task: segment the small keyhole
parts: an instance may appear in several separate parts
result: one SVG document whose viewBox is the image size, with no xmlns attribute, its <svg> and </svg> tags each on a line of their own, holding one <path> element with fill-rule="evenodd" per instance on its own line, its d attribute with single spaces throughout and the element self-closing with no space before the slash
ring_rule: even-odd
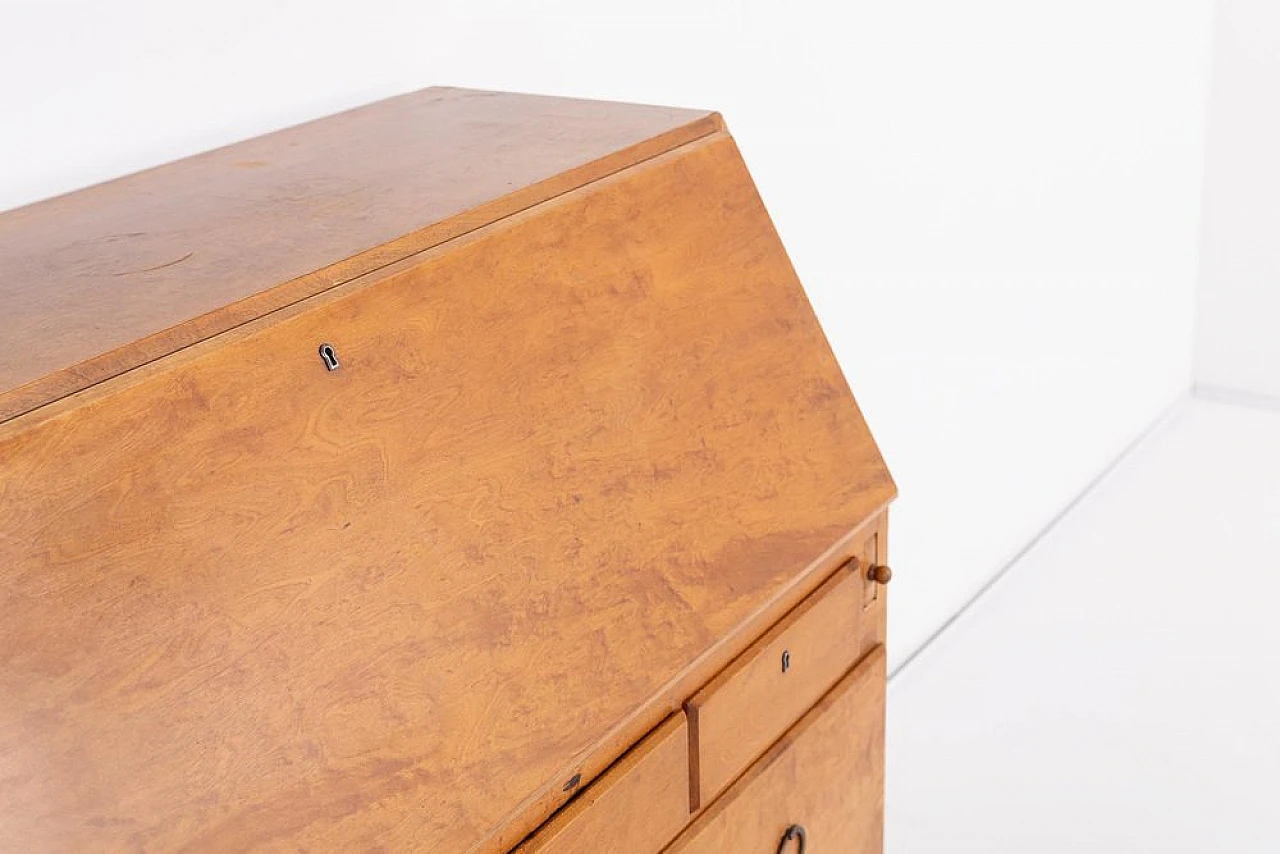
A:
<svg viewBox="0 0 1280 854">
<path fill-rule="evenodd" d="M 334 371 L 341 367 L 333 346 L 327 343 L 325 343 L 319 346 L 319 354 L 325 366 L 328 371 Z"/>
<path fill-rule="evenodd" d="M 788 672 L 791 664 L 791 655 L 788 649 L 783 651 L 781 660 L 782 672 L 784 673 Z"/>
</svg>

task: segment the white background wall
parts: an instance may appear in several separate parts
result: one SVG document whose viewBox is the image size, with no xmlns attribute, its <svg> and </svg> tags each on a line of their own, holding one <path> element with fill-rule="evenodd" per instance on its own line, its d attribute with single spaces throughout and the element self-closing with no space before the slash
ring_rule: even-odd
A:
<svg viewBox="0 0 1280 854">
<path fill-rule="evenodd" d="M 206 3 L 0 0 L 0 208 L 9 207 L 400 91 L 438 83 L 717 108 L 727 117 L 903 491 L 894 518 L 893 652 L 899 662 L 969 598 L 1189 384 L 1211 0 L 894 0 L 848 0 L 837 3 L 655 1 L 618 7 L 589 0 L 534 3 L 222 0 Z"/>
<path fill-rule="evenodd" d="M 1280 208 L 1280 5 L 1273 0 L 1220 0 L 1216 31 L 1205 187 L 1204 237 L 1195 366 L 1197 384 L 1221 392 L 1225 390 L 1280 399 Z"/>
</svg>

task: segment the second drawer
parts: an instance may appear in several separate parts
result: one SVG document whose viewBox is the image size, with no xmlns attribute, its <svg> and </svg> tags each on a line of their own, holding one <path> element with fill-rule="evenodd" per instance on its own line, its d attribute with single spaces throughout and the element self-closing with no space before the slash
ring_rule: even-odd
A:
<svg viewBox="0 0 1280 854">
<path fill-rule="evenodd" d="M 860 627 L 864 603 L 864 581 L 857 560 L 843 567 L 684 705 L 689 721 L 692 771 L 691 808 L 706 805 L 820 698 L 863 654 L 864 639 Z"/>
</svg>

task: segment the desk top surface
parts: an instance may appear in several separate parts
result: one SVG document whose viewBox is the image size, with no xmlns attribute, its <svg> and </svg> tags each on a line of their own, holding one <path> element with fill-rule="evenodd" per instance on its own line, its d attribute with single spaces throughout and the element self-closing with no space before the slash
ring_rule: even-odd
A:
<svg viewBox="0 0 1280 854">
<path fill-rule="evenodd" d="M 25 412 L 662 152 L 721 128 L 718 115 L 701 111 L 434 87 L 392 98 L 0 214 L 0 418 L 0 423 Z"/>
</svg>

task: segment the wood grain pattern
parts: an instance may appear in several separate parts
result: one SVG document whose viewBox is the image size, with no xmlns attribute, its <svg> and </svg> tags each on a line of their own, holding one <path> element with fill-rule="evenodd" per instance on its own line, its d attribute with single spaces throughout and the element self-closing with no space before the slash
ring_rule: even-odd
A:
<svg viewBox="0 0 1280 854">
<path fill-rule="evenodd" d="M 569 774 L 589 779 L 668 712 L 836 565 L 852 534 L 890 501 L 895 490 L 730 138 L 716 133 L 85 392 L 0 425 L 0 800 L 0 850 L 296 849 L 502 851 L 560 804 Z M 321 340 L 335 344 L 344 367 L 328 374 L 315 353 Z"/>
<path fill-rule="evenodd" d="M 690 723 L 691 752 L 697 759 L 691 779 L 691 810 L 710 803 L 719 793 L 823 695 L 867 651 L 862 647 L 863 575 L 841 568 L 815 592 L 684 704 Z M 785 653 L 787 668 L 781 664 Z"/>
<path fill-rule="evenodd" d="M 878 854 L 882 851 L 883 825 L 885 658 L 883 647 L 877 647 L 793 728 L 714 803 L 668 848 L 668 854 L 776 854 L 785 831 L 795 823 L 804 827 L 810 854 Z"/>
<path fill-rule="evenodd" d="M 688 765 L 688 730 L 685 714 L 676 712 L 571 801 L 532 837 L 516 849 L 517 854 L 598 854 L 602 852 L 628 852 L 632 854 L 658 854 L 688 822 L 689 814 L 687 795 Z"/>
<path fill-rule="evenodd" d="M 452 89 L 426 89 L 230 146 L 0 215 L 0 410 L 1 421 L 643 160 L 721 128 L 719 117 L 708 112 Z"/>
</svg>

